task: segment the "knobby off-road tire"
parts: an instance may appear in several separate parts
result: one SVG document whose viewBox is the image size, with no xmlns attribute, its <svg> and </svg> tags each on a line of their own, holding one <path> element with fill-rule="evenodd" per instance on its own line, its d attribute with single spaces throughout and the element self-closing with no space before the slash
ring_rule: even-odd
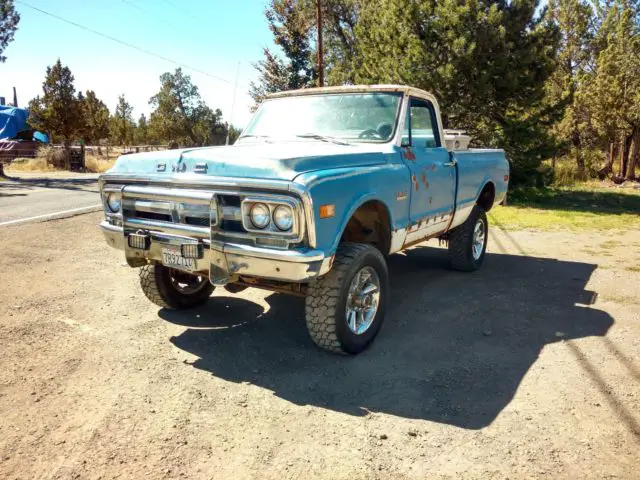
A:
<svg viewBox="0 0 640 480">
<path fill-rule="evenodd" d="M 367 244 L 345 243 L 338 248 L 332 268 L 328 274 L 310 283 L 306 298 L 306 324 L 312 340 L 320 347 L 330 352 L 346 354 L 356 354 L 366 349 L 372 342 L 376 336 L 384 319 L 388 297 L 389 283 L 387 265 L 381 251 Z M 379 286 L 379 295 L 376 300 L 377 310 L 369 316 L 374 320 L 368 321 L 362 316 L 363 325 L 370 325 L 361 333 L 353 333 L 347 322 L 347 302 L 352 305 L 353 295 L 349 293 L 357 274 L 371 282 L 367 285 L 363 285 L 364 290 L 377 282 Z"/>
<path fill-rule="evenodd" d="M 180 278 L 190 281 L 196 282 L 196 277 L 189 278 L 188 275 L 164 266 L 155 264 L 143 266 L 140 270 L 140 284 L 144 294 L 152 302 L 160 307 L 172 309 L 186 309 L 198 306 L 206 302 L 214 289 L 206 277 L 201 277 L 200 281 L 194 284 L 191 288 L 185 287 L 181 288 L 176 280 L 176 275 Z"/>
<path fill-rule="evenodd" d="M 486 250 L 488 235 L 488 223 L 485 211 L 480 206 L 475 205 L 467 220 L 450 232 L 448 247 L 448 251 L 452 268 L 461 271 L 470 272 L 479 269 L 483 262 Z M 481 246 L 481 250 L 479 247 L 478 229 L 482 231 Z M 477 249 L 474 254 L 474 244 Z"/>
</svg>

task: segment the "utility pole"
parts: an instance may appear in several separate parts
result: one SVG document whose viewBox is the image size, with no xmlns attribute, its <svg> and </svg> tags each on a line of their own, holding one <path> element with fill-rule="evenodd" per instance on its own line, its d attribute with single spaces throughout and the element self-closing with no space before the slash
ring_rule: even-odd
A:
<svg viewBox="0 0 640 480">
<path fill-rule="evenodd" d="M 323 88 L 324 84 L 324 75 L 323 52 L 323 33 L 322 4 L 322 0 L 316 0 L 317 26 L 317 66 L 318 86 Z"/>
</svg>

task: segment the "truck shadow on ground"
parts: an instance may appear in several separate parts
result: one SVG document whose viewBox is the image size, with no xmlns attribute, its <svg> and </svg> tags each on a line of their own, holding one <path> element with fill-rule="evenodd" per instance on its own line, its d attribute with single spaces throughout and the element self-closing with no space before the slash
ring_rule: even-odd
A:
<svg viewBox="0 0 640 480">
<path fill-rule="evenodd" d="M 275 395 L 299 405 L 311 405 L 354 415 L 364 415 L 369 411 L 439 422 L 477 430 L 490 424 L 511 400 L 524 376 L 546 344 L 590 336 L 604 336 L 614 321 L 608 314 L 590 306 L 596 295 L 584 289 L 596 265 L 512 255 L 488 254 L 482 269 L 472 275 L 447 270 L 446 251 L 424 247 L 390 257 L 389 262 L 392 289 L 390 306 L 385 323 L 377 340 L 369 350 L 356 357 L 342 357 L 325 353 L 314 346 L 306 332 L 303 300 L 279 294 L 267 296 L 268 309 L 240 297 L 213 296 L 206 306 L 189 312 L 159 311 L 160 318 L 189 328 L 171 340 L 174 345 L 199 357 L 192 365 L 231 382 L 248 382 L 273 391 Z"/>
</svg>

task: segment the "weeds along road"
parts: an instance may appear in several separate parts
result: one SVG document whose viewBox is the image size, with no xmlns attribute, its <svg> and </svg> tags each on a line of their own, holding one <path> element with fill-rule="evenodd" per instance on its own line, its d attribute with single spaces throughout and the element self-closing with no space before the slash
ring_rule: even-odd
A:
<svg viewBox="0 0 640 480">
<path fill-rule="evenodd" d="M 139 291 L 136 271 L 125 266 L 121 253 L 105 246 L 97 227 L 100 212 L 53 221 L 0 228 L 0 349 L 0 478 L 190 478 L 195 479 L 388 478 L 636 478 L 640 448 L 640 307 L 638 303 L 640 272 L 627 266 L 639 264 L 640 234 L 491 232 L 490 252 L 481 271 L 467 275 L 448 270 L 443 249 L 421 247 L 390 258 L 392 300 L 385 325 L 372 348 L 358 357 L 337 357 L 316 349 L 305 332 L 302 300 L 250 289 L 235 296 L 216 290 L 207 306 L 184 314 L 161 310 L 148 302 Z"/>
<path fill-rule="evenodd" d="M 41 220 L 46 217 L 55 216 L 64 216 L 98 208 L 101 202 L 97 182 L 97 175 L 60 173 L 56 174 L 49 173 L 45 174 L 18 172 L 10 172 L 8 180 L 0 178 L 0 228 L 7 225 Z"/>
</svg>

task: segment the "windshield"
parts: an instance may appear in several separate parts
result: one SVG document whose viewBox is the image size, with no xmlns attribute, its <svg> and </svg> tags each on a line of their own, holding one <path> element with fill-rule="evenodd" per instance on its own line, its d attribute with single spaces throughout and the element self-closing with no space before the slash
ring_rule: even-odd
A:
<svg viewBox="0 0 640 480">
<path fill-rule="evenodd" d="M 241 137 L 274 138 L 301 138 L 350 142 L 388 142 L 395 132 L 398 108 L 402 97 L 402 93 L 377 93 L 349 93 L 314 95 L 304 95 L 267 100 L 258 111 Z"/>
</svg>

